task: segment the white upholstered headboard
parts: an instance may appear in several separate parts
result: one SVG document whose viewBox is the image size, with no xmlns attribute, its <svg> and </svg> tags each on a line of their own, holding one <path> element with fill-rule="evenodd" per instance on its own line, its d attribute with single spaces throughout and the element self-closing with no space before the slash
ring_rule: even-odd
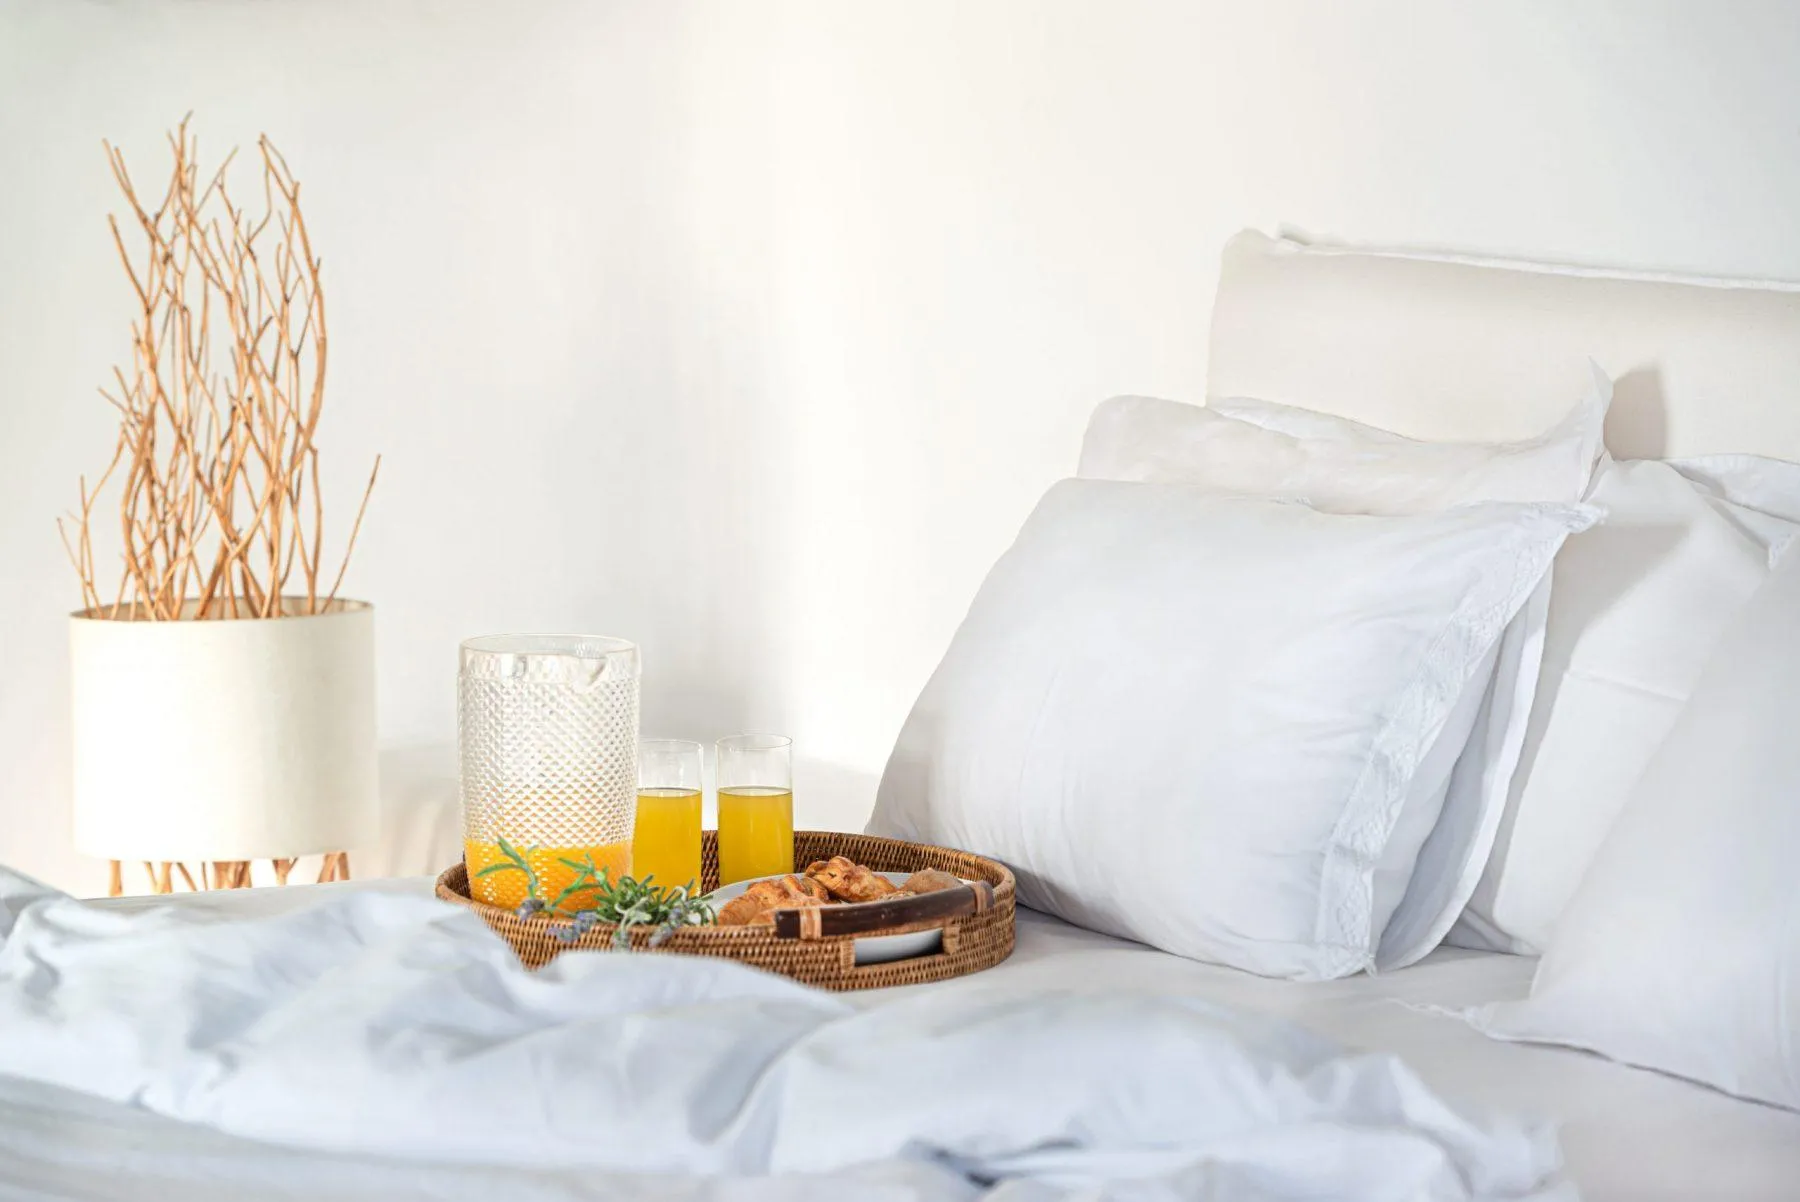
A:
<svg viewBox="0 0 1800 1202">
<path fill-rule="evenodd" d="M 1619 457 L 1661 457 L 1742 452 L 1800 461 L 1800 288 L 1423 257 L 1317 247 L 1246 231 L 1226 246 L 1211 329 L 1207 395 L 1250 396 L 1330 412 L 1420 438 L 1490 440 L 1529 437 L 1561 417 L 1584 392 L 1588 356 L 1618 381 L 1606 439 Z"/>
</svg>

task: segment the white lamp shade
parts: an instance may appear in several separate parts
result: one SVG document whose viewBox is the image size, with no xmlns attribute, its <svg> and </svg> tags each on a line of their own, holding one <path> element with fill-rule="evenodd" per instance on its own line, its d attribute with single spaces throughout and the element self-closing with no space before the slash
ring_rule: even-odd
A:
<svg viewBox="0 0 1800 1202">
<path fill-rule="evenodd" d="M 78 613 L 71 618 L 72 710 L 76 844 L 85 853 L 109 859 L 157 861 L 274 859 L 370 845 L 378 832 L 372 607 L 362 602 L 335 602 L 329 613 L 262 619 L 154 621 L 106 619 Z"/>
</svg>

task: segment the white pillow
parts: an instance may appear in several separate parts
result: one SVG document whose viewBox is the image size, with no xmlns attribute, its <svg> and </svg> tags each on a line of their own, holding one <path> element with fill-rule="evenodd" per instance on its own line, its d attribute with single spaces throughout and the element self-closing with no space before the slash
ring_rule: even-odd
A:
<svg viewBox="0 0 1800 1202">
<path fill-rule="evenodd" d="M 1612 382 L 1591 363 L 1591 389 L 1561 421 L 1536 439 L 1504 444 L 1419 442 L 1341 418 L 1269 402 L 1233 398 L 1211 399 L 1205 407 L 1147 397 L 1115 397 L 1097 407 L 1083 440 L 1078 474 L 1085 478 L 1204 484 L 1228 493 L 1299 498 L 1318 510 L 1375 514 L 1414 513 L 1480 501 L 1580 500 L 1600 451 Z"/>
<path fill-rule="evenodd" d="M 1679 716 L 1694 683 L 1734 614 L 1767 578 L 1771 554 L 1793 536 L 1795 525 L 1739 505 L 1659 461 L 1604 461 L 1589 499 L 1608 513 L 1604 523 L 1569 540 L 1556 561 L 1544 653 L 1524 748 L 1489 863 L 1449 941 L 1463 946 L 1533 954 L 1548 946 L 1560 914 L 1644 768 Z M 1759 474 L 1738 461 L 1732 498 L 1770 503 L 1799 468 L 1762 459 Z"/>
<path fill-rule="evenodd" d="M 1566 534 L 1592 523 L 1594 510 L 1572 505 L 1483 505 L 1406 517 L 1331 516 L 1296 503 L 1226 496 L 1189 486 L 1066 481 L 1052 488 L 989 576 L 903 729 L 881 784 L 871 832 L 971 849 L 1003 859 L 1019 874 L 1021 900 L 1081 925 L 1267 975 L 1321 980 L 1370 968 L 1396 896 L 1378 897 L 1378 875 L 1400 830 L 1421 839 L 1437 816 L 1409 814 L 1415 777 L 1506 625 L 1537 585 Z"/>
<path fill-rule="evenodd" d="M 1565 1044 L 1706 1083 L 1729 1093 L 1800 1109 L 1800 820 L 1800 556 L 1789 555 L 1737 617 L 1587 872 L 1542 960 L 1528 1001 L 1490 1005 L 1475 1012 L 1476 1024 L 1499 1038 Z"/>
<path fill-rule="evenodd" d="M 1605 460 L 1587 497 L 1609 514 L 1602 525 L 1570 539 L 1557 559 L 1543 654 L 1534 690 L 1524 695 L 1531 716 L 1491 855 L 1448 941 L 1473 948 L 1535 954 L 1546 945 L 1563 908 L 1645 764 L 1675 720 L 1724 625 L 1765 578 L 1771 558 L 1800 528 L 1800 466 L 1741 454 L 1661 463 Z M 1294 436 L 1400 447 L 1425 445 L 1346 419 L 1258 400 L 1230 398 L 1208 401 L 1215 412 Z M 1587 427 L 1567 419 L 1557 427 L 1579 439 Z M 1445 804 L 1446 822 L 1469 812 L 1458 804 Z M 1393 945 L 1411 943 L 1395 931 Z M 1420 863 L 1436 859 L 1430 847 Z"/>
<path fill-rule="evenodd" d="M 1508 444 L 1427 444 L 1331 415 L 1244 397 L 1211 400 L 1207 409 L 1153 398 L 1117 397 L 1097 407 L 1084 440 L 1080 467 L 1084 476 L 1182 481 L 1234 493 L 1300 497 L 1319 508 L 1356 513 L 1422 512 L 1476 500 L 1577 501 L 1585 494 L 1600 445 L 1612 385 L 1604 373 L 1590 363 L 1590 391 L 1555 427 L 1534 439 Z M 1382 871 L 1383 890 L 1397 885 L 1405 893 L 1381 939 L 1376 966 L 1391 970 L 1417 961 L 1444 940 L 1486 867 L 1526 733 L 1549 606 L 1548 578 L 1504 633 L 1493 664 L 1471 676 L 1470 693 L 1447 722 L 1426 768 L 1418 774 L 1405 814 L 1438 816 L 1425 832 L 1403 827 L 1397 843 L 1409 872 Z"/>
</svg>

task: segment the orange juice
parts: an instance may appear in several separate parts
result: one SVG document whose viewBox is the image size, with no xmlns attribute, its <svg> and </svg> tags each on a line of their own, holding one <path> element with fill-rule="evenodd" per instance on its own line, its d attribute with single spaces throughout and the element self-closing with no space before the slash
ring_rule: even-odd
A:
<svg viewBox="0 0 1800 1202">
<path fill-rule="evenodd" d="M 763 786 L 735 786 L 718 790 L 719 811 L 717 844 L 721 884 L 794 871 L 792 793 L 790 788 Z"/>
<path fill-rule="evenodd" d="M 698 891 L 701 874 L 701 822 L 702 796 L 700 790 L 674 787 L 639 787 L 632 850 L 633 876 L 641 881 L 651 877 L 656 886 L 666 889 L 690 884 Z"/>
<path fill-rule="evenodd" d="M 583 863 L 590 854 L 596 867 L 609 870 L 610 879 L 614 881 L 631 870 L 631 845 L 628 841 L 602 845 L 553 847 L 521 846 L 509 843 L 530 864 L 538 879 L 538 897 L 546 903 L 553 902 L 579 875 L 563 861 Z M 465 840 L 465 859 L 473 898 L 513 910 L 529 895 L 528 879 L 522 871 L 508 870 L 477 876 L 484 867 L 509 861 L 495 842 Z M 564 900 L 562 908 L 569 911 L 593 905 L 592 889 L 585 889 Z"/>
</svg>

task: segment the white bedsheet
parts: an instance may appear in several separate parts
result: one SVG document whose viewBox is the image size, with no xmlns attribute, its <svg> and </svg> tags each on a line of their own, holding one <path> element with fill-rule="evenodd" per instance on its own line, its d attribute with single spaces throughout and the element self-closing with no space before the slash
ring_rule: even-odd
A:
<svg viewBox="0 0 1800 1202">
<path fill-rule="evenodd" d="M 1382 976 L 1300 985 L 1197 964 L 1022 910 L 1017 951 L 1006 963 L 986 973 L 938 985 L 844 995 L 856 1007 L 880 1006 L 910 994 L 1128 988 L 1192 995 L 1289 1019 L 1350 1046 L 1397 1053 L 1431 1086 L 1451 1099 L 1505 1113 L 1538 1115 L 1557 1123 L 1569 1174 L 1588 1202 L 1687 1202 L 1699 1199 L 1787 1202 L 1800 1197 L 1800 1115 L 1741 1101 L 1691 1084 L 1567 1050 L 1506 1044 L 1488 1039 L 1441 1011 L 1525 995 L 1535 960 L 1444 948 L 1414 967 Z M 145 1172 L 141 1159 L 193 1139 L 222 1166 L 243 1158 L 280 1166 L 287 1155 L 190 1128 L 134 1139 L 101 1122 L 84 1169 L 101 1181 L 119 1147 L 133 1149 L 130 1172 Z M 274 913 L 352 888 L 428 893 L 428 880 L 378 882 L 184 897 L 173 904 L 238 913 Z M 938 1185 L 889 1177 L 867 1183 L 866 1198 L 913 1198 Z M 131 1111 L 110 1121 L 135 1133 L 157 1127 L 152 1117 Z M 40 1158 L 69 1145 L 20 1135 L 18 1142 Z M 12 1126 L 7 1116 L 29 1113 L 42 1125 L 43 1107 L 9 1111 L 0 1092 L 0 1140 Z M 162 900 L 122 899 L 112 905 L 133 909 L 171 904 Z M 366 1196 L 341 1185 L 346 1200 Z M 371 1180 L 357 1164 L 354 1180 Z"/>
<path fill-rule="evenodd" d="M 1541 1125 L 1462 1118 L 1391 1055 L 1349 1053 L 1289 1023 L 1169 991 L 1017 988 L 915 993 L 872 1008 L 723 960 L 576 953 L 529 975 L 473 913 L 423 898 L 342 891 L 287 913 L 233 919 L 177 906 L 132 913 L 75 902 L 0 869 L 0 1074 L 11 1078 L 11 1161 L 60 1136 L 26 1109 L 59 1106 L 64 1125 L 131 1129 L 137 1118 L 89 1108 L 91 1098 L 318 1158 L 413 1164 L 436 1195 L 467 1196 L 461 1169 L 506 1174 L 504 1194 L 517 1202 L 566 1197 L 573 1174 L 647 1198 L 707 1196 L 699 1177 L 817 1176 L 845 1195 L 888 1184 L 911 1196 L 960 1200 L 991 1184 L 994 1199 L 1411 1199 L 1440 1202 L 1562 1198 L 1554 1140 Z M 184 1165 L 158 1145 L 174 1131 L 139 1128 L 163 1176 L 180 1181 Z M 245 1193 L 265 1193 L 267 1168 L 236 1156 Z"/>
<path fill-rule="evenodd" d="M 1487 1038 L 1447 1011 L 1527 995 L 1536 959 L 1444 948 L 1404 971 L 1332 982 L 1296 984 L 1201 964 L 1071 926 L 1054 918 L 1020 911 L 1018 948 L 1012 958 L 994 970 L 942 985 L 850 996 L 860 1004 L 877 1004 L 920 988 L 980 989 L 1006 982 L 1009 987 L 1128 988 L 1191 995 L 1291 1020 L 1348 1046 L 1396 1053 L 1445 1098 L 1501 1113 L 1536 1116 L 1556 1123 L 1568 1171 L 1585 1202 L 1792 1202 L 1800 1201 L 1800 1114 L 1738 1099 L 1685 1081 L 1565 1049 L 1509 1044 Z"/>
</svg>

